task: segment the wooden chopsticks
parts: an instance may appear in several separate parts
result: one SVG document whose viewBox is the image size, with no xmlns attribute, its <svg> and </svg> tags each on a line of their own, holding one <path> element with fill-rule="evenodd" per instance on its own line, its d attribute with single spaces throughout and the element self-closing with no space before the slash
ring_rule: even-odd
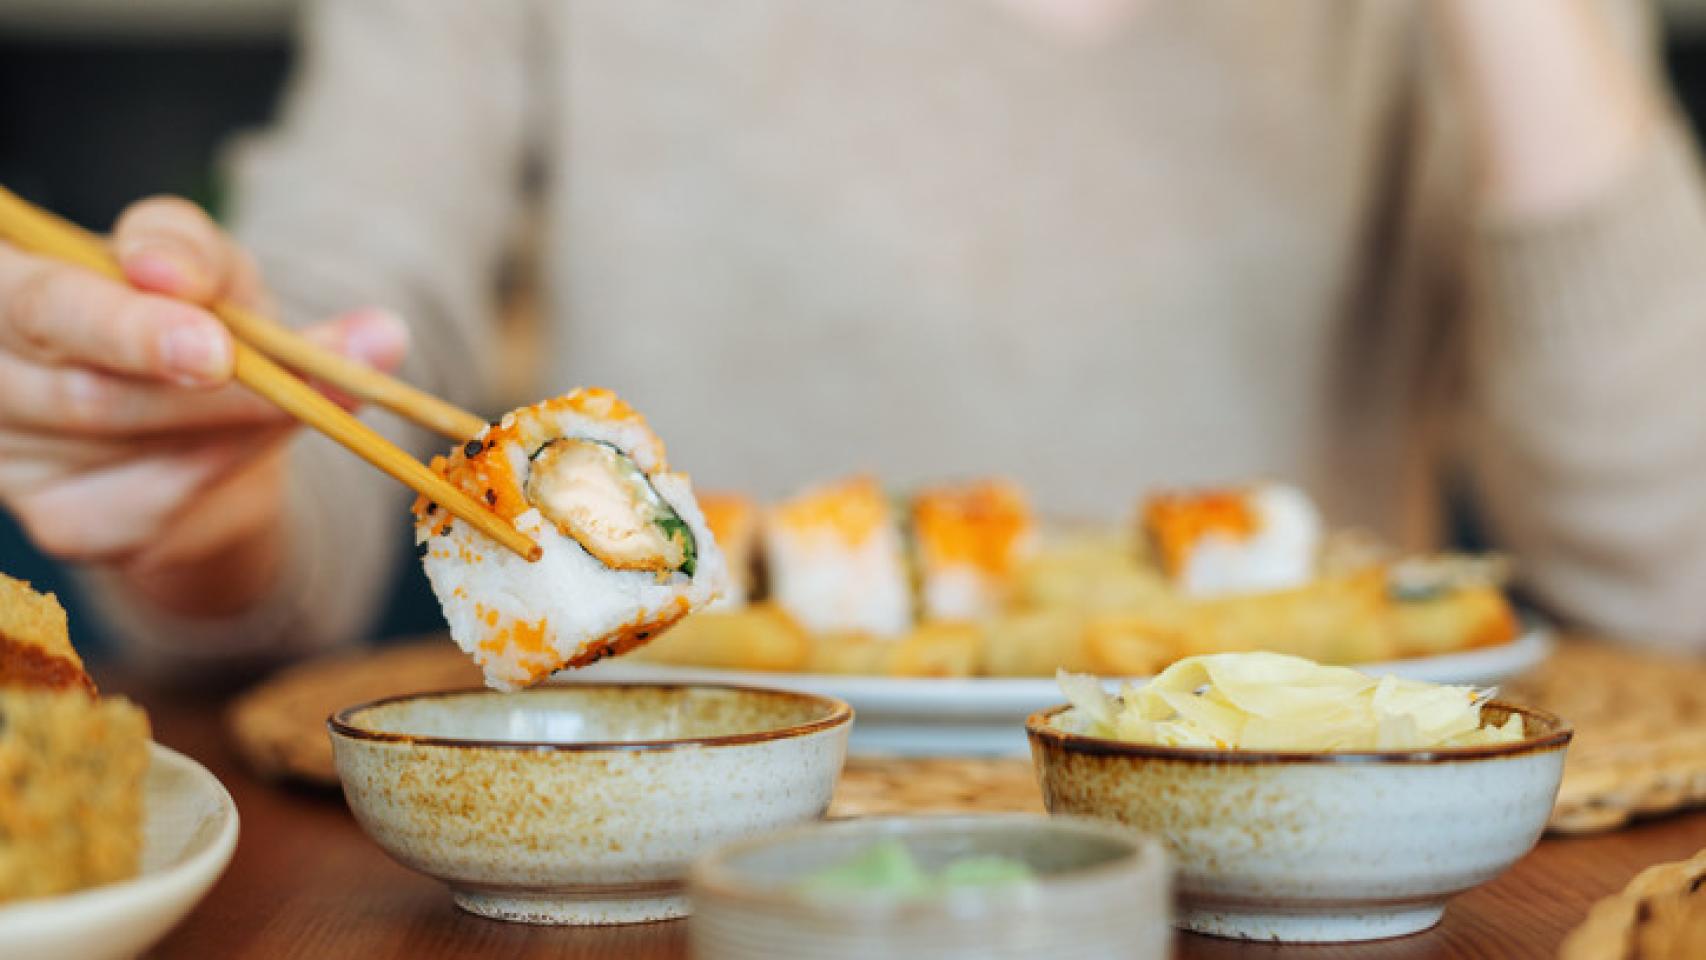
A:
<svg viewBox="0 0 1706 960">
<path fill-rule="evenodd" d="M 278 364 L 271 358 L 456 440 L 470 440 L 486 426 L 481 419 L 421 390 L 313 344 L 292 331 L 236 305 L 221 303 L 211 309 L 232 332 L 235 342 L 235 379 L 311 427 L 324 434 L 525 559 L 536 560 L 542 554 L 538 544 Z M 122 267 L 99 238 L 0 187 L 0 238 L 37 255 L 76 265 L 125 283 Z"/>
</svg>

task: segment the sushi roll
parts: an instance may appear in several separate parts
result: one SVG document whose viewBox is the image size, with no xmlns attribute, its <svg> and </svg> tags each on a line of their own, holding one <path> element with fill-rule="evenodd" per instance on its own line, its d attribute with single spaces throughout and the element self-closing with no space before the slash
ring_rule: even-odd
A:
<svg viewBox="0 0 1706 960">
<path fill-rule="evenodd" d="M 1303 587 L 1316 577 L 1323 534 L 1322 519 L 1308 496 L 1291 485 L 1263 484 L 1244 489 L 1162 494 L 1148 498 L 1141 513 L 1144 533 L 1166 575 L 1184 595 L 1199 597 L 1284 590 Z"/>
<path fill-rule="evenodd" d="M 724 595 L 711 606 L 713 610 L 738 610 L 744 608 L 754 597 L 757 578 L 757 553 L 760 521 L 759 508 L 752 499 L 738 494 L 705 492 L 699 495 L 698 501 L 711 534 L 722 551 L 730 575 L 728 588 Z"/>
<path fill-rule="evenodd" d="M 511 412 L 447 457 L 434 458 L 433 469 L 540 544 L 542 557 L 529 563 L 427 501 L 416 502 L 416 535 L 427 575 L 442 606 L 454 641 L 480 665 L 490 686 L 507 691 L 531 685 L 561 668 L 583 666 L 643 644 L 690 612 L 707 606 L 727 588 L 728 572 L 684 474 L 668 472 L 664 446 L 639 414 L 609 390 L 588 388 Z"/>
<path fill-rule="evenodd" d="M 879 637 L 895 637 L 906 633 L 912 625 L 911 593 L 900 534 L 893 510 L 874 478 L 863 476 L 811 489 L 766 511 L 764 540 L 772 600 L 810 632 L 818 634 L 863 634 Z"/>
<path fill-rule="evenodd" d="M 1015 574 L 1034 546 L 1034 523 L 1027 499 L 1017 484 L 1002 480 L 989 480 L 960 486 L 927 489 L 915 497 L 912 509 L 912 526 L 924 618 L 933 621 L 978 621 L 1000 612 L 1008 597 Z"/>
</svg>

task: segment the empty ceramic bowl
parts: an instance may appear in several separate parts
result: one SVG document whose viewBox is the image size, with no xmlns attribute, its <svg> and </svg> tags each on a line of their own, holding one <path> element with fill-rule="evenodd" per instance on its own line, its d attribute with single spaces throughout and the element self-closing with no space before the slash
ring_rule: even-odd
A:
<svg viewBox="0 0 1706 960">
<path fill-rule="evenodd" d="M 683 916 L 688 908 L 682 885 L 688 866 L 701 853 L 726 842 L 823 816 L 844 757 L 853 712 L 843 701 L 797 693 L 723 686 L 572 684 L 511 693 L 480 690 L 403 696 L 345 709 L 328 720 L 337 767 L 348 803 L 364 830 L 399 863 L 446 882 L 460 908 L 488 917 L 532 923 L 597 924 L 640 922 Z"/>
<path fill-rule="evenodd" d="M 1560 783 L 1570 730 L 1551 715 L 1494 701 L 1482 710 L 1487 722 L 1502 723 L 1513 711 L 1523 715 L 1526 737 L 1517 743 L 1432 750 L 1367 753 L 1282 753 L 1166 747 L 1085 736 L 1074 708 L 1064 706 L 1030 716 L 1027 728 L 1046 806 L 1051 812 L 1102 817 L 1157 835 L 1174 855 L 1181 927 L 1201 933 L 1252 940 L 1318 942 L 1378 939 L 1421 931 L 1438 923 L 1448 899 L 1501 873 L 1533 847 L 1545 825 Z"/>
<path fill-rule="evenodd" d="M 1087 820 L 1014 814 L 1007 815 L 874 818 L 812 825 L 734 844 L 712 853 L 693 868 L 690 885 L 695 908 L 689 931 L 694 955 L 702 960 L 856 960 L 903 956 L 912 960 L 1065 960 L 1113 957 L 1158 960 L 1167 956 L 1170 941 L 1168 867 L 1158 842 L 1118 826 Z M 878 888 L 823 890 L 823 873 L 898 844 L 912 874 L 943 876 L 957 866 L 981 866 L 982 881 L 932 890 L 897 890 L 891 881 Z M 991 882 L 989 858 L 997 858 L 997 868 L 1021 864 L 1027 876 Z"/>
</svg>

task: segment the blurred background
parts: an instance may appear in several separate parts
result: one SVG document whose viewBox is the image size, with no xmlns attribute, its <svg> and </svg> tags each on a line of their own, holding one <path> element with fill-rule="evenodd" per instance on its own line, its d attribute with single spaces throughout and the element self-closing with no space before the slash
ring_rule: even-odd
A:
<svg viewBox="0 0 1706 960">
<path fill-rule="evenodd" d="M 105 230 L 125 204 L 149 194 L 170 193 L 189 196 L 219 214 L 222 192 L 217 160 L 222 145 L 236 132 L 266 123 L 292 62 L 292 0 L 0 0 L 0 182 L 88 227 Z M 1665 67 L 1698 134 L 1706 122 L 1706 0 L 1670 0 L 1660 6 L 1667 33 Z M 381 636 L 440 629 L 442 621 L 417 564 L 400 562 Z M 0 567 L 76 603 L 65 574 L 31 548 L 10 518 L 0 511 Z M 98 652 L 102 640 L 87 634 L 95 620 L 71 611 L 78 645 Z"/>
</svg>

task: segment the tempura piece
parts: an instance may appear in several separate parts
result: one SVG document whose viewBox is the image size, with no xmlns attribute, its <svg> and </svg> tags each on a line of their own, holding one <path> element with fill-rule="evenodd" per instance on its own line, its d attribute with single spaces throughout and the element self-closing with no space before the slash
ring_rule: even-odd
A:
<svg viewBox="0 0 1706 960">
<path fill-rule="evenodd" d="M 1346 576 L 1318 579 L 1298 588 L 1246 595 L 1232 595 L 1192 601 L 1186 605 L 1180 652 L 1185 655 L 1270 650 L 1331 664 L 1378 662 L 1395 658 L 1398 651 L 1389 616 L 1390 609 L 1385 572 L 1376 567 Z"/>
<path fill-rule="evenodd" d="M 1429 656 L 1510 642 L 1521 633 L 1521 624 L 1503 589 L 1510 567 L 1503 557 L 1476 557 L 1447 555 L 1404 560 L 1390 570 L 1391 619 L 1399 656 Z"/>
<path fill-rule="evenodd" d="M 685 618 L 665 634 L 635 652 L 634 658 L 650 662 L 743 671 L 793 672 L 808 670 L 812 644 L 804 631 L 787 615 L 770 604 L 759 604 L 736 610 L 709 609 Z"/>
</svg>

